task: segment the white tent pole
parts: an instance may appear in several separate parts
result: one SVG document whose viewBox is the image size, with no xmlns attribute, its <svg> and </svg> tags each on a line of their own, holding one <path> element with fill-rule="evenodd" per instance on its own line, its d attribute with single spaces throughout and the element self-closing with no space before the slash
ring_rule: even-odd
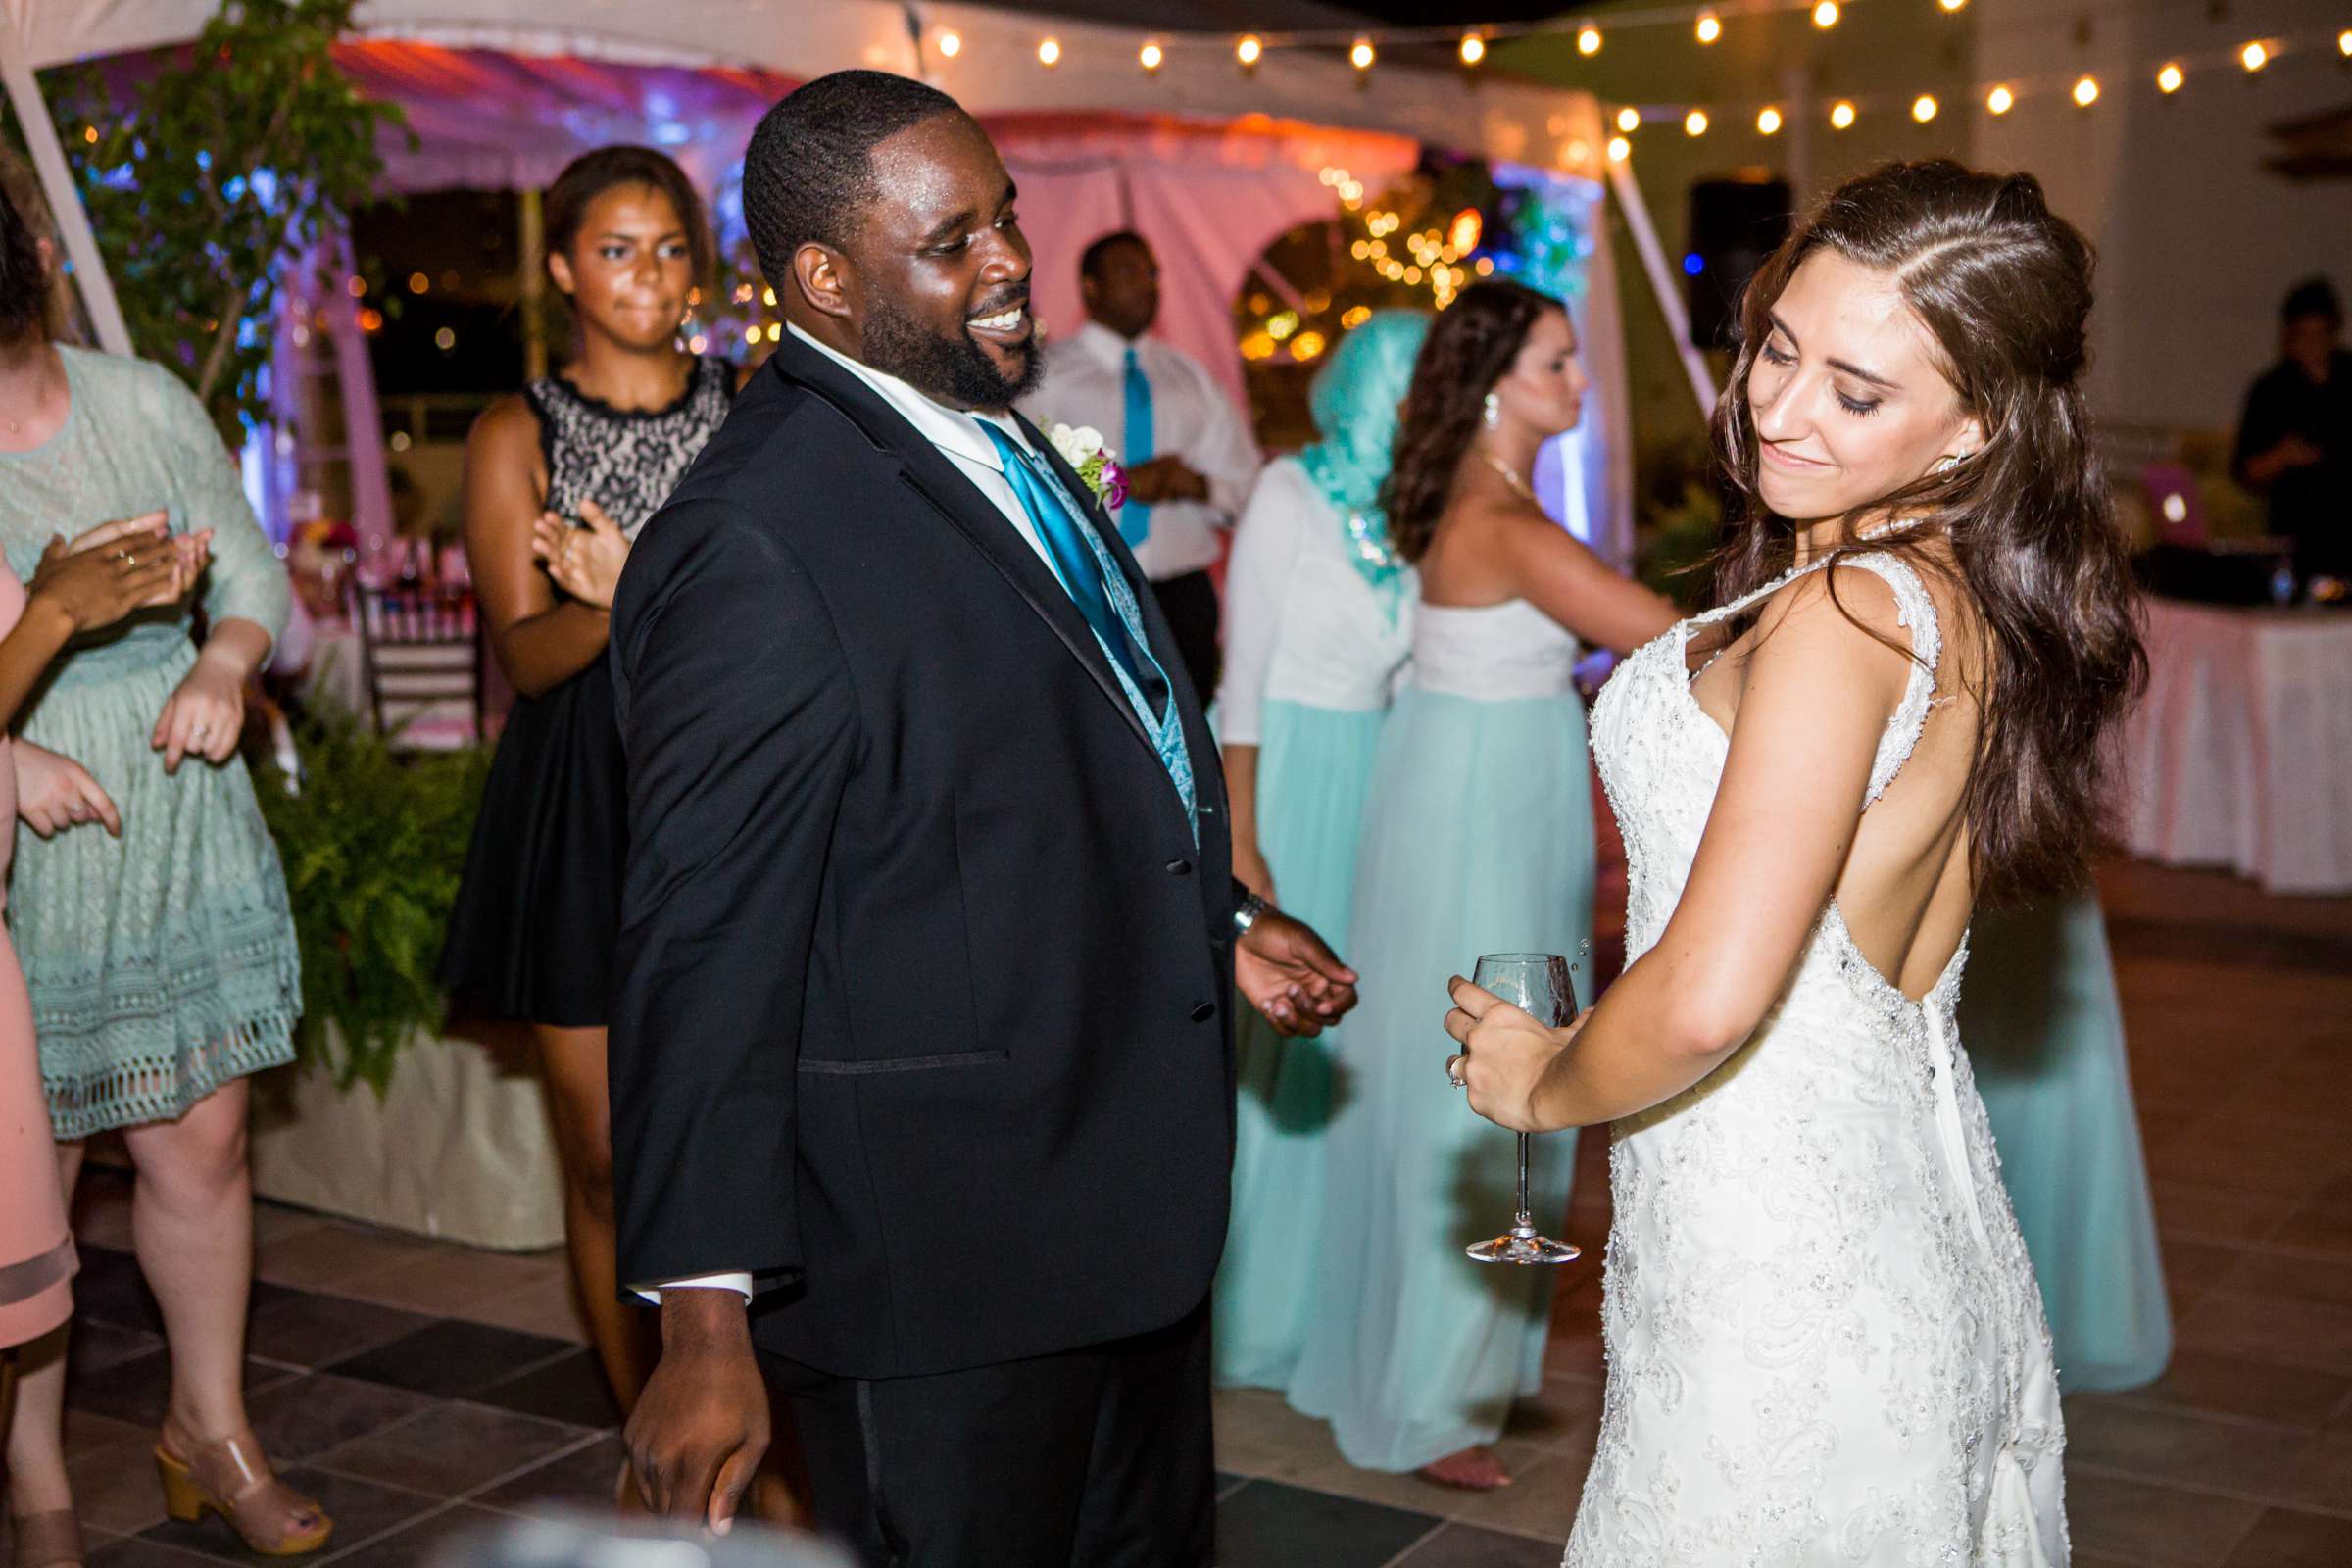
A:
<svg viewBox="0 0 2352 1568">
<path fill-rule="evenodd" d="M 46 105 L 38 89 L 26 49 L 10 13 L 0 8 L 0 71 L 73 267 L 74 276 L 102 347 L 109 353 L 127 356 L 133 352 L 124 318 Z"/>
<path fill-rule="evenodd" d="M 1690 324 L 1686 307 L 1674 283 L 1642 192 L 1632 173 L 1629 160 L 1614 160 L 1607 163 L 1608 177 L 1626 220 L 1646 275 L 1669 328 L 1703 418 L 1711 418 L 1717 399 L 1710 372 L 1700 352 L 1690 343 Z"/>
</svg>

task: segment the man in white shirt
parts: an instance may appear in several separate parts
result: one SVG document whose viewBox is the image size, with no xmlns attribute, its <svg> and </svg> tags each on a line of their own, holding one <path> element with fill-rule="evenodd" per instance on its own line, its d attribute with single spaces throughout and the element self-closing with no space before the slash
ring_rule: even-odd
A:
<svg viewBox="0 0 2352 1568">
<path fill-rule="evenodd" d="M 1218 561 L 1262 463 L 1246 418 L 1197 359 L 1149 334 L 1160 308 L 1157 259 L 1140 233 L 1124 230 L 1097 238 L 1082 254 L 1079 278 L 1088 320 L 1075 334 L 1047 347 L 1045 378 L 1022 409 L 1045 429 L 1056 423 L 1097 427 L 1129 476 L 1129 502 L 1114 514 L 1173 631 L 1188 675 L 1204 703 L 1216 691 L 1220 610 L 1209 568 Z"/>
</svg>

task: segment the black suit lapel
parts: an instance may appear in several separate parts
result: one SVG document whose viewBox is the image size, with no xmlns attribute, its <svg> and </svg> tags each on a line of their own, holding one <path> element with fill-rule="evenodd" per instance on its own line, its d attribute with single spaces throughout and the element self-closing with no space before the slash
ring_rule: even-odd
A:
<svg viewBox="0 0 2352 1568">
<path fill-rule="evenodd" d="M 988 498 L 926 438 L 858 378 L 822 354 L 788 337 L 769 361 L 775 370 L 810 388 L 850 418 L 872 445 L 899 463 L 904 479 L 924 501 L 947 517 L 1056 635 L 1111 702 L 1127 726 L 1156 756 L 1156 744 L 1130 703 L 1097 638 L 1060 581 Z"/>
</svg>

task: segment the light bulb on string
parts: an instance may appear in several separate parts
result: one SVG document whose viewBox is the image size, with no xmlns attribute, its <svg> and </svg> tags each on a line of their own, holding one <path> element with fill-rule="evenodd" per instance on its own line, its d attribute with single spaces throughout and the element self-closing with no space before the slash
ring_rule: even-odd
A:
<svg viewBox="0 0 2352 1568">
<path fill-rule="evenodd" d="M 1261 41 L 1255 34 L 1246 34 L 1237 41 L 1236 56 L 1238 63 L 1246 69 L 1253 68 L 1259 61 L 1264 48 Z"/>
<path fill-rule="evenodd" d="M 1482 62 L 1486 53 L 1486 45 L 1482 36 L 1475 32 L 1466 32 L 1460 41 L 1458 53 L 1461 63 L 1466 66 L 1476 66 Z"/>
<path fill-rule="evenodd" d="M 1164 52 L 1162 46 L 1155 41 L 1149 41 L 1143 45 L 1139 53 L 1139 64 L 1148 73 L 1155 73 L 1164 62 Z"/>
<path fill-rule="evenodd" d="M 2352 58 L 2352 27 L 2338 32 L 2337 39 L 2340 57 Z"/>
<path fill-rule="evenodd" d="M 1775 135 L 1783 126 L 1783 117 L 1777 107 L 1767 106 L 1759 113 L 1756 123 L 1758 132 L 1766 136 Z"/>
<path fill-rule="evenodd" d="M 1841 130 L 1848 128 L 1855 122 L 1857 112 L 1855 106 L 1849 101 L 1841 100 L 1833 107 L 1830 116 L 1830 122 L 1834 128 Z"/>
<path fill-rule="evenodd" d="M 1821 0 L 1812 10 L 1812 20 L 1817 28 L 1826 29 L 1834 27 L 1840 19 L 1840 9 L 1835 0 Z"/>
<path fill-rule="evenodd" d="M 1939 106 L 1936 98 L 1929 94 L 1922 94 L 1914 100 L 1911 110 L 1912 118 L 1918 122 L 1924 124 L 1933 121 L 1938 112 Z"/>
<path fill-rule="evenodd" d="M 1368 72 L 1375 62 L 1376 54 L 1374 47 L 1368 37 L 1359 36 L 1352 45 L 1349 54 L 1350 63 L 1358 73 Z"/>
<path fill-rule="evenodd" d="M 1642 122 L 1642 116 L 1640 110 L 1632 105 L 1620 108 L 1615 121 L 1618 131 L 1629 134 L 1638 128 Z"/>
<path fill-rule="evenodd" d="M 935 42 L 939 54 L 944 58 L 952 59 L 958 55 L 962 46 L 962 40 L 959 33 L 952 29 L 946 29 L 937 34 Z"/>
<path fill-rule="evenodd" d="M 2092 106 L 2099 98 L 2100 88 L 2094 76 L 2084 74 L 2073 85 L 2071 96 L 2079 107 L 2086 109 Z"/>
<path fill-rule="evenodd" d="M 1988 93 L 1986 99 L 1986 110 L 1995 117 L 2005 115 L 2015 104 L 2015 94 L 2006 84 L 1994 86 Z"/>
<path fill-rule="evenodd" d="M 1709 119 L 1703 110 L 1694 108 L 1685 117 L 1684 127 L 1688 135 L 1694 138 L 1703 135 L 1708 128 Z"/>
<path fill-rule="evenodd" d="M 1050 69 L 1057 65 L 1061 57 L 1062 50 L 1057 38 L 1051 36 L 1042 39 L 1037 48 L 1037 58 L 1042 65 Z"/>
<path fill-rule="evenodd" d="M 1940 8 L 1947 13 L 1955 13 L 1963 9 L 1967 3 L 1967 0 L 1939 0 Z"/>
<path fill-rule="evenodd" d="M 1588 58 L 1597 54 L 1602 47 L 1603 39 L 1598 27 L 1586 23 L 1577 33 L 1576 43 L 1579 53 Z"/>
<path fill-rule="evenodd" d="M 2155 79 L 2160 91 L 2168 95 L 2176 92 L 2183 85 L 2185 77 L 2182 68 L 2176 62 L 2168 62 L 2158 72 Z"/>
<path fill-rule="evenodd" d="M 2241 65 L 2248 74 L 2258 73 L 2266 67 L 2270 59 L 2270 51 L 2266 43 L 2260 40 L 2254 40 L 2245 44 L 2240 51 L 2238 57 Z"/>
<path fill-rule="evenodd" d="M 1701 13 L 1696 21 L 1694 30 L 1697 41 L 1703 45 L 1710 45 L 1718 41 L 1722 33 L 1722 24 L 1716 14 L 1711 11 Z"/>
<path fill-rule="evenodd" d="M 1621 135 L 1610 138 L 1606 148 L 1606 155 L 1610 162 L 1623 162 L 1630 156 L 1631 141 Z"/>
</svg>

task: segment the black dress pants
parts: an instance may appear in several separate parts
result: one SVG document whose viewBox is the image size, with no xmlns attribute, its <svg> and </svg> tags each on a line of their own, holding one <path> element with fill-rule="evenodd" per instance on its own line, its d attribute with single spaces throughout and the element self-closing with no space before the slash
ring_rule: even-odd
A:
<svg viewBox="0 0 2352 1568">
<path fill-rule="evenodd" d="M 1207 1568 L 1213 1553 L 1213 1487 L 1206 1303 L 1176 1325 L 1151 1334 L 1068 1352 L 931 1376 L 871 1380 L 836 1377 L 780 1357 L 762 1355 L 773 1386 L 787 1400 L 808 1461 L 816 1528 L 848 1544 L 867 1568 Z"/>
<path fill-rule="evenodd" d="M 1219 624 L 1219 600 L 1214 582 L 1208 571 L 1202 570 L 1152 582 L 1152 593 L 1165 617 L 1200 703 L 1204 708 L 1214 700 L 1220 672 Z"/>
</svg>

